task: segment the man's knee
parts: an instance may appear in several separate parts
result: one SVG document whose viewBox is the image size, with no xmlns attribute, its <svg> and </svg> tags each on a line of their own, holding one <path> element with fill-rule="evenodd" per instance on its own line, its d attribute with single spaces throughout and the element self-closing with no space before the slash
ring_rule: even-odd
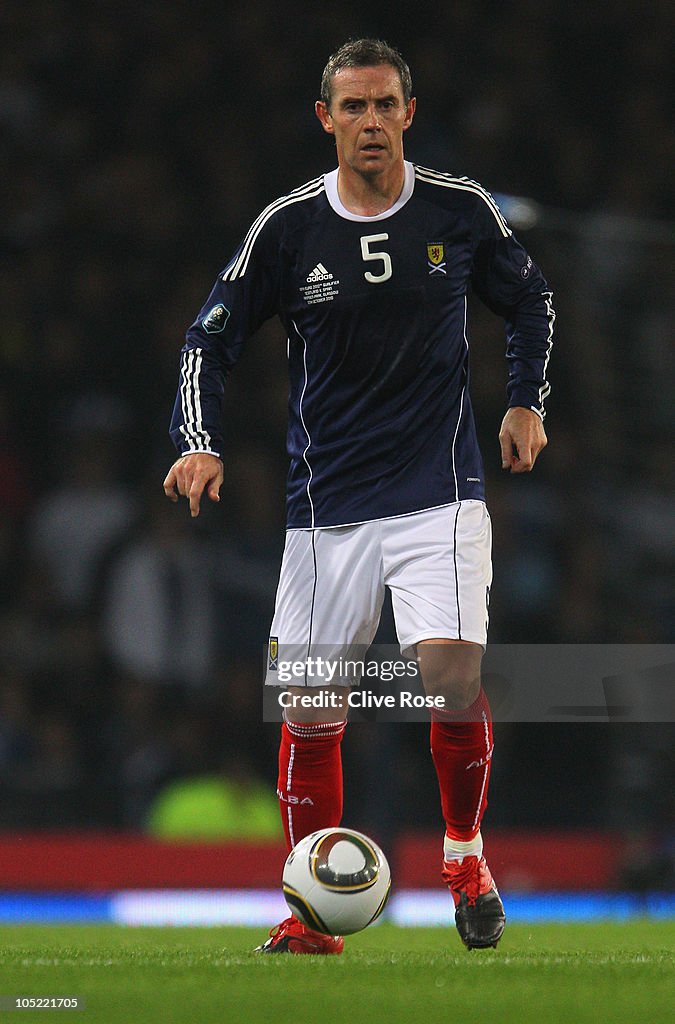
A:
<svg viewBox="0 0 675 1024">
<path fill-rule="evenodd" d="M 417 655 L 425 691 L 431 698 L 443 697 L 446 710 L 459 710 L 469 707 L 478 697 L 481 684 L 480 667 L 482 655 L 482 649 L 478 644 L 430 641 L 417 644 Z"/>
<path fill-rule="evenodd" d="M 309 724 L 343 721 L 347 716 L 349 688 L 340 686 L 314 687 L 296 687 L 290 686 L 280 697 L 280 704 L 283 709 L 284 717 L 289 721 L 298 723 Z"/>
<path fill-rule="evenodd" d="M 442 697 L 444 701 L 443 707 L 447 710 L 462 710 L 471 706 L 478 697 L 481 685 L 480 674 L 461 674 L 448 669 L 447 673 L 441 673 L 428 682 L 424 683 L 425 692 L 430 696 L 435 698 Z"/>
</svg>

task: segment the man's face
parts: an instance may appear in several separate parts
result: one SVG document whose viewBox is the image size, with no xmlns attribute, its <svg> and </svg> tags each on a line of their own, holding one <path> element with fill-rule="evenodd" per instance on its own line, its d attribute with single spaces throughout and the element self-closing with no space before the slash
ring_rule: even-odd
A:
<svg viewBox="0 0 675 1024">
<path fill-rule="evenodd" d="M 347 164 L 351 169 L 365 177 L 374 178 L 403 161 L 403 133 L 411 124 L 415 108 L 414 97 L 406 105 L 399 75 L 396 69 L 388 64 L 369 67 L 343 68 L 334 75 L 332 81 L 332 97 L 330 111 L 322 101 L 316 102 L 316 113 L 325 131 L 335 136 L 339 165 Z"/>
</svg>

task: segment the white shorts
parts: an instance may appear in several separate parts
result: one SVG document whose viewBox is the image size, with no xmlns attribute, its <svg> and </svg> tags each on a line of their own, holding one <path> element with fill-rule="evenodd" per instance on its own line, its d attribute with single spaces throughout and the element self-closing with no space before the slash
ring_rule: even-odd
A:
<svg viewBox="0 0 675 1024">
<path fill-rule="evenodd" d="M 372 642 L 379 623 L 386 585 L 390 588 L 397 635 L 402 653 L 424 639 L 461 639 L 485 646 L 487 639 L 489 591 L 492 577 L 490 516 L 483 501 L 468 499 L 435 509 L 350 526 L 287 531 L 270 639 L 269 669 L 279 657 L 317 656 L 347 659 L 365 651 Z M 275 672 L 267 672 L 266 683 L 275 684 Z M 334 679 L 346 685 L 353 680 Z M 313 682 L 305 677 L 299 685 Z"/>
</svg>

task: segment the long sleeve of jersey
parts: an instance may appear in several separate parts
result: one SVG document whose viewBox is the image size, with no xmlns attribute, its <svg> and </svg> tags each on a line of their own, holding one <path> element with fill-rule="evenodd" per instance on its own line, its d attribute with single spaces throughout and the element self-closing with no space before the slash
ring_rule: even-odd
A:
<svg viewBox="0 0 675 1024">
<path fill-rule="evenodd" d="M 505 320 L 508 373 L 507 394 L 509 407 L 520 406 L 532 409 L 544 418 L 544 401 L 551 389 L 546 376 L 552 344 L 555 315 L 552 303 L 552 294 L 541 272 L 502 220 L 491 215 L 484 203 L 478 207 L 474 231 L 478 240 L 472 270 L 472 286 L 483 302 Z"/>
<path fill-rule="evenodd" d="M 246 340 L 268 319 L 278 311 L 279 276 L 278 243 L 274 224 L 262 222 L 260 216 L 218 278 L 206 302 L 186 334 L 186 341 L 181 351 L 179 384 L 170 427 L 170 436 L 181 455 L 204 452 L 222 457 L 223 449 L 222 427 L 225 384 Z M 256 240 L 254 253 L 252 237 Z"/>
</svg>

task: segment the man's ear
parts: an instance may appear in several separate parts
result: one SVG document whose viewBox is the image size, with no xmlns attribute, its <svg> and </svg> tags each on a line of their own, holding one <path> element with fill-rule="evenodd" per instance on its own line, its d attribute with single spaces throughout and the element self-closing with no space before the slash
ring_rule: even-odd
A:
<svg viewBox="0 0 675 1024">
<path fill-rule="evenodd" d="M 403 131 L 407 130 L 410 126 L 412 122 L 416 108 L 416 98 L 412 97 L 407 105 L 406 109 L 405 118 L 403 126 Z"/>
<path fill-rule="evenodd" d="M 327 106 L 323 101 L 319 100 L 315 104 L 315 112 L 317 117 L 320 121 L 324 131 L 330 134 L 334 134 L 334 128 L 332 119 Z"/>
</svg>

